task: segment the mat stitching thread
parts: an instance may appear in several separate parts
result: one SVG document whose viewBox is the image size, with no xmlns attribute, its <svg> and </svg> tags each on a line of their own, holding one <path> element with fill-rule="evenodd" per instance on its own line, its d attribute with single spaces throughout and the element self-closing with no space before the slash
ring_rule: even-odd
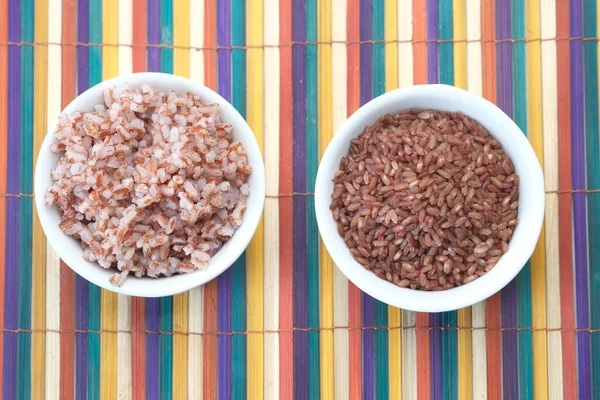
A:
<svg viewBox="0 0 600 400">
<path fill-rule="evenodd" d="M 508 327 L 493 328 L 483 327 L 460 327 L 456 326 L 448 327 L 415 326 L 403 327 L 378 326 L 358 327 L 336 326 L 329 328 L 299 328 L 272 330 L 252 331 L 214 332 L 188 332 L 178 331 L 146 330 L 115 330 L 101 329 L 97 330 L 61 329 L 13 329 L 5 328 L 0 332 L 17 333 L 64 333 L 68 334 L 85 333 L 101 334 L 102 333 L 122 333 L 131 334 L 136 333 L 191 336 L 189 335 L 210 336 L 225 336 L 274 333 L 311 332 L 329 331 L 340 330 L 386 330 L 390 331 L 397 330 L 409 330 L 448 331 L 452 330 L 461 331 L 467 330 L 474 331 L 497 331 L 501 332 L 506 331 L 557 332 L 564 333 L 600 333 L 600 329 L 582 328 L 572 329 L 550 328 Z"/>
<path fill-rule="evenodd" d="M 234 49 L 271 48 L 287 47 L 295 45 L 322 45 L 343 44 L 350 45 L 373 44 L 392 44 L 409 43 L 416 44 L 439 43 L 520 43 L 556 41 L 599 41 L 600 37 L 554 37 L 552 38 L 522 38 L 492 39 L 488 40 L 478 39 L 438 39 L 416 40 L 403 39 L 391 40 L 367 40 L 345 41 L 340 40 L 322 41 L 293 41 L 286 43 L 257 45 L 235 46 L 187 46 L 145 43 L 141 44 L 109 43 L 63 42 L 17 42 L 9 41 L 0 43 L 0 46 L 66 46 L 75 47 L 79 46 L 86 47 L 106 47 L 161 48 L 191 50 L 199 51 L 204 50 Z"/>
<path fill-rule="evenodd" d="M 545 191 L 545 194 L 575 194 L 580 193 L 589 194 L 600 193 L 600 189 L 596 189 L 576 190 L 570 189 L 572 190 L 557 190 Z M 310 192 L 294 192 L 290 193 L 281 193 L 277 195 L 271 194 L 266 195 L 267 198 L 282 198 L 298 196 L 309 197 L 314 196 L 314 193 Z M 0 198 L 17 197 L 15 198 L 26 197 L 33 198 L 35 194 L 25 193 L 0 193 Z"/>
</svg>

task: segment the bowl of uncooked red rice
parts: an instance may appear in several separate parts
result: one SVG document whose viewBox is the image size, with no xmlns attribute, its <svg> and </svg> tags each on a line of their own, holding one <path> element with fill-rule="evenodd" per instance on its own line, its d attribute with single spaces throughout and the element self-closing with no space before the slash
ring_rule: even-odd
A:
<svg viewBox="0 0 600 400">
<path fill-rule="evenodd" d="M 49 242 L 62 260 L 86 280 L 112 291 L 133 296 L 156 297 L 177 294 L 201 285 L 217 277 L 233 264 L 249 243 L 258 225 L 263 208 L 265 195 L 265 180 L 262 156 L 253 132 L 233 106 L 215 92 L 189 79 L 161 73 L 138 73 L 105 81 L 84 92 L 65 108 L 43 142 L 37 161 L 35 179 L 35 201 L 40 221 Z"/>
<path fill-rule="evenodd" d="M 541 231 L 544 213 L 544 188 L 542 171 L 534 151 L 521 130 L 505 113 L 487 100 L 466 91 L 446 85 L 421 85 L 389 92 L 362 106 L 341 126 L 324 153 L 316 178 L 315 205 L 319 230 L 327 250 L 340 270 L 364 292 L 387 304 L 414 311 L 441 312 L 470 306 L 495 294 L 515 277 L 533 253 Z"/>
</svg>

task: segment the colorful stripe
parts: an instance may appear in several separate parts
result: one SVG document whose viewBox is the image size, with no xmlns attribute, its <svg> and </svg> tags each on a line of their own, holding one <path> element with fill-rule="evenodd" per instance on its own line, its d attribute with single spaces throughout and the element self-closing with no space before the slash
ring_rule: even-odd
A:
<svg viewBox="0 0 600 400">
<path fill-rule="evenodd" d="M 294 326 L 294 212 L 293 198 L 289 196 L 280 196 L 279 201 L 280 256 L 279 285 L 280 290 L 279 313 L 279 348 L 280 398 L 293 399 L 294 393 L 294 334 L 292 330 Z M 281 46 L 280 51 L 280 120 L 279 124 L 280 132 L 279 189 L 280 193 L 292 193 L 294 189 L 294 179 L 293 175 L 294 155 L 293 149 L 294 137 L 294 119 L 289 117 L 293 112 L 294 101 L 293 96 L 293 55 L 292 46 Z M 292 0 L 282 0 L 279 4 L 279 17 L 280 23 L 279 27 L 280 43 L 292 43 Z"/>
<path fill-rule="evenodd" d="M 334 362 L 334 333 L 332 329 L 334 325 L 334 270 L 333 262 L 321 240 L 317 251 L 320 273 L 318 280 L 320 285 L 315 292 L 318 297 L 320 290 L 319 307 L 319 313 L 317 327 L 324 328 L 319 332 L 320 338 L 320 399 L 333 399 L 335 395 Z M 333 107 L 332 80 L 333 76 L 332 63 L 332 51 L 331 47 L 322 43 L 332 40 L 332 0 L 320 2 L 317 15 L 318 33 L 318 64 L 317 68 L 318 78 L 318 96 L 316 96 L 318 105 L 318 133 L 316 133 L 318 144 L 318 159 L 314 166 L 315 171 L 328 143 L 333 135 Z M 318 232 L 314 237 L 318 239 Z"/>
<path fill-rule="evenodd" d="M 188 340 L 189 324 L 188 320 L 189 304 L 189 293 L 183 293 L 173 297 L 173 348 L 172 371 L 172 397 L 176 399 L 185 399 L 188 393 Z M 189 0 L 174 2 L 173 7 L 173 45 L 183 47 L 173 49 L 173 73 L 181 76 L 190 77 L 190 52 L 187 48 L 190 44 L 190 4 Z"/>
<path fill-rule="evenodd" d="M 309 383 L 308 394 L 310 398 L 317 398 L 320 393 L 320 353 L 319 332 L 312 329 L 319 328 L 319 241 L 315 212 L 314 197 L 305 197 L 306 209 L 306 248 L 307 272 L 308 328 L 312 328 L 308 331 L 308 375 Z M 319 160 L 318 137 L 318 99 L 317 76 L 318 72 L 317 55 L 317 45 L 313 44 L 317 42 L 317 0 L 307 0 L 306 5 L 306 32 L 305 36 L 308 43 L 306 47 L 306 182 L 306 191 L 313 193 Z"/>
<path fill-rule="evenodd" d="M 308 328 L 308 288 L 306 228 L 306 203 L 304 198 L 298 196 L 293 198 L 294 242 L 294 280 L 293 284 L 294 328 Z M 299 44 L 292 45 L 293 81 L 293 138 L 294 148 L 306 150 L 306 46 Z M 309 382 L 309 354 L 308 331 L 294 331 L 294 397 L 298 399 L 308 398 Z M 306 151 L 294 152 L 293 163 L 293 192 L 306 193 Z M 294 20 L 292 30 L 292 41 L 297 42 L 302 42 L 306 40 L 306 12 L 305 3 L 298 1 L 292 2 Z"/>
<path fill-rule="evenodd" d="M 584 44 L 585 100 L 585 113 L 586 189 L 591 190 L 600 190 L 600 154 L 598 120 L 598 44 L 587 40 Z M 596 307 L 591 307 L 589 303 L 591 299 L 597 299 L 600 294 L 600 249 L 592 244 L 592 238 L 597 237 L 600 230 L 600 198 L 591 194 L 587 199 L 587 212 L 588 240 L 590 241 L 588 257 L 589 267 L 588 277 L 589 293 L 589 298 L 582 299 L 589 310 L 590 324 L 590 329 L 600 329 L 600 310 Z M 587 367 L 591 377 L 591 390 L 592 396 L 600 392 L 600 332 L 589 333 L 591 366 Z M 585 12 L 583 24 L 583 34 L 585 38 L 598 37 L 598 14 L 600 10 L 596 1 L 584 0 L 584 8 Z"/>
<path fill-rule="evenodd" d="M 245 332 L 247 328 L 247 280 L 246 253 L 243 253 L 231 268 L 232 281 L 231 298 L 232 332 Z M 245 396 L 247 392 L 247 338 L 245 334 L 233 335 L 231 341 L 232 363 L 232 371 L 231 394 L 234 399 Z M 246 97 L 246 50 L 241 48 L 235 48 L 231 50 L 232 104 L 243 117 L 247 116 Z M 242 47 L 246 45 L 246 27 L 245 22 L 246 4 L 245 0 L 232 0 L 231 45 Z"/>
<path fill-rule="evenodd" d="M 587 236 L 586 201 L 584 193 L 573 193 L 573 232 L 575 244 L 575 289 L 577 294 L 576 301 L 576 328 L 584 330 L 577 333 L 578 389 L 580 398 L 591 398 L 590 349 L 590 335 L 585 329 L 589 328 L 589 303 Z M 571 143 L 573 156 L 571 169 L 572 173 L 572 186 L 574 190 L 584 190 L 586 185 L 585 172 L 585 123 L 584 74 L 585 70 L 584 61 L 584 45 L 582 40 L 571 40 Z M 583 5 L 581 0 L 571 1 L 570 16 L 571 20 L 570 33 L 573 37 L 582 37 L 584 33 L 583 28 Z"/>
<path fill-rule="evenodd" d="M 8 148 L 8 107 L 0 107 L 0 193 L 7 193 L 8 162 L 7 158 Z M 8 104 L 8 83 L 9 75 L 8 46 L 0 46 L 0 104 Z M 0 295 L 0 384 L 3 383 L 4 371 L 5 329 L 5 296 Z M 6 249 L 7 230 L 0 228 L 0 290 L 5 293 Z M 8 21 L 9 13 L 7 0 L 2 0 L 0 4 L 0 42 L 8 41 L 8 34 L 9 26 Z M 7 206 L 6 198 L 0 197 L 0 221 L 6 221 L 7 213 Z"/>
<path fill-rule="evenodd" d="M 547 398 L 593 398 L 600 387 L 600 312 L 594 301 L 600 291 L 597 267 L 600 250 L 591 244 L 600 223 L 600 199 L 591 191 L 600 189 L 598 121 L 598 3 L 593 0 L 283 0 L 204 0 L 200 2 L 163 0 L 0 0 L 0 207 L 0 353 L 1 398 L 271 398 Z M 335 130 L 362 104 L 388 89 L 430 82 L 455 84 L 498 103 L 526 133 L 544 168 L 547 194 L 545 228 L 530 263 L 504 291 L 471 308 L 443 314 L 417 314 L 388 307 L 362 293 L 336 269 L 317 235 L 313 194 L 318 162 Z M 104 291 L 76 276 L 46 244 L 31 201 L 33 169 L 38 148 L 56 114 L 78 94 L 104 78 L 145 70 L 172 72 L 202 82 L 222 93 L 248 119 L 263 148 L 268 175 L 265 219 L 247 252 L 220 279 L 181 295 L 162 299 L 129 298 Z"/>
<path fill-rule="evenodd" d="M 217 24 L 218 28 L 217 37 L 217 43 L 219 47 L 225 47 L 217 49 L 218 81 L 217 85 L 219 94 L 224 97 L 227 101 L 231 101 L 231 50 L 228 48 L 231 43 L 230 10 L 231 4 L 229 0 L 217 0 Z M 224 334 L 218 336 L 218 399 L 231 399 L 231 335 Z M 226 333 L 231 331 L 231 270 L 226 270 L 218 279 L 218 331 Z"/>
</svg>

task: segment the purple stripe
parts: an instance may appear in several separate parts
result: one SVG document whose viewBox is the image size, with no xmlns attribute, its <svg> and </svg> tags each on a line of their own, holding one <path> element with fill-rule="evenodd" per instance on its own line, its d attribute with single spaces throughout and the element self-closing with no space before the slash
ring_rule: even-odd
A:
<svg viewBox="0 0 600 400">
<path fill-rule="evenodd" d="M 497 43 L 497 104 L 511 118 L 513 114 L 513 103 L 512 94 L 513 90 L 512 75 L 512 44 L 508 42 Z M 502 331 L 502 350 L 503 394 L 505 398 L 518 398 L 519 389 L 518 374 L 518 343 L 517 331 L 513 330 Z M 502 327 L 517 327 L 517 298 L 516 283 L 514 279 L 501 293 L 501 319 Z M 496 36 L 498 40 L 511 38 L 511 5 L 510 0 L 498 0 L 496 4 Z"/>
<path fill-rule="evenodd" d="M 586 188 L 585 175 L 584 103 L 584 69 L 583 42 L 579 40 L 573 40 L 570 45 L 571 65 L 571 86 L 572 144 L 572 182 L 574 190 L 581 190 Z M 575 265 L 576 313 L 577 329 L 586 329 L 590 327 L 589 316 L 587 249 L 586 202 L 584 193 L 574 193 L 573 198 L 573 210 Z M 581 399 L 588 399 L 592 397 L 591 391 L 590 360 L 590 337 L 589 332 L 577 332 L 578 376 L 579 395 Z M 582 37 L 583 33 L 582 0 L 570 0 L 570 37 Z"/>
<path fill-rule="evenodd" d="M 148 399 L 158 399 L 159 395 L 159 335 L 156 333 L 148 333 L 146 337 L 146 391 Z M 148 0 L 147 5 L 147 40 L 149 44 L 160 44 L 160 4 L 159 0 Z M 160 309 L 160 300 L 156 298 L 150 298 L 146 300 L 146 329 L 150 331 L 159 331 Z M 147 69 L 151 72 L 156 72 L 160 71 L 160 49 L 156 47 L 147 47 Z"/>
<path fill-rule="evenodd" d="M 373 328 L 362 330 L 362 338 L 363 342 L 362 351 L 362 362 L 363 372 L 362 376 L 363 380 L 363 399 L 375 399 L 375 361 L 374 338 Z M 373 315 L 374 311 L 373 299 L 365 293 L 361 293 L 362 297 L 362 323 L 363 327 L 374 327 Z"/>
<path fill-rule="evenodd" d="M 159 335 L 156 333 L 147 333 L 146 338 L 146 399 L 159 399 Z M 156 298 L 147 298 L 145 307 L 146 315 L 146 330 L 155 332 L 159 331 L 160 303 L 160 299 Z"/>
<path fill-rule="evenodd" d="M 362 365 L 363 369 L 362 373 L 363 383 L 363 398 L 368 399 L 375 399 L 375 360 L 374 333 L 372 329 L 366 329 L 362 331 Z M 372 99 L 373 94 L 372 89 L 372 43 L 362 43 L 360 47 L 360 103 L 363 105 Z M 372 39 L 372 0 L 360 0 L 360 41 L 368 41 Z M 362 299 L 362 323 L 363 327 L 370 327 L 374 326 L 373 315 L 374 308 L 373 299 L 365 293 L 361 293 Z"/>
<path fill-rule="evenodd" d="M 21 65 L 20 58 L 21 52 L 19 46 L 8 46 L 8 132 L 7 189 L 8 193 L 18 193 L 20 169 L 19 165 L 20 145 L 20 73 Z M 19 199 L 14 197 L 7 197 L 6 202 L 6 216 L 5 227 L 7 233 L 6 237 L 5 272 L 5 310 L 4 323 L 5 329 L 18 329 L 18 306 L 19 226 Z M 3 367 L 4 373 L 2 389 L 2 397 L 6 399 L 16 399 L 17 387 L 17 334 L 13 332 L 4 332 L 4 352 Z M 8 15 L 9 25 L 8 37 L 10 41 L 17 42 L 21 41 L 20 16 L 20 1 L 12 0 L 9 3 L 9 11 Z"/>
<path fill-rule="evenodd" d="M 430 380 L 431 398 L 436 400 L 442 398 L 441 355 L 441 331 L 438 329 L 433 329 L 430 333 Z M 429 42 L 427 45 L 427 75 L 428 83 L 439 83 L 439 42 Z M 439 38 L 438 30 L 439 24 L 439 7 L 438 0 L 427 0 L 427 12 L 426 16 L 427 26 L 427 40 L 435 40 Z M 436 313 L 430 314 L 430 326 L 441 326 L 441 314 Z"/>
<path fill-rule="evenodd" d="M 148 44 L 160 44 L 160 0 L 147 0 L 147 40 Z M 147 47 L 147 68 L 148 72 L 160 72 L 160 49 L 157 47 Z"/>
<path fill-rule="evenodd" d="M 89 300 L 88 291 L 89 283 L 84 279 L 77 275 L 75 280 L 76 284 L 76 328 L 78 332 L 76 332 L 75 376 L 76 398 L 86 398 L 88 385 L 88 334 L 83 332 L 88 329 L 88 324 Z M 89 88 L 89 47 L 85 46 L 77 46 L 77 92 L 80 94 Z M 79 43 L 89 43 L 89 7 L 88 0 L 79 0 L 77 10 L 77 22 L 78 26 L 77 37 Z"/>
<path fill-rule="evenodd" d="M 439 83 L 439 56 L 438 52 L 439 44 L 438 42 L 429 42 L 427 45 L 427 69 L 428 83 Z M 439 22 L 439 0 L 427 0 L 427 14 L 426 18 L 427 22 L 427 40 L 435 40 L 439 38 L 438 32 Z"/>
<path fill-rule="evenodd" d="M 231 345 L 232 337 L 229 335 L 218 335 L 218 398 L 224 400 L 231 399 L 232 356 L 231 351 Z M 218 279 L 218 328 L 219 332 L 231 332 L 232 326 L 232 315 L 231 300 L 232 282 L 231 269 L 227 269 Z M 231 50 L 227 48 L 218 49 L 218 91 L 227 101 L 231 101 Z M 217 5 L 217 24 L 218 28 L 217 41 L 218 45 L 226 47 L 230 46 L 231 42 L 231 0 L 218 0 Z"/>
<path fill-rule="evenodd" d="M 306 192 L 306 46 L 295 43 L 292 48 L 293 66 L 293 140 L 294 150 L 293 168 L 294 172 L 293 183 L 294 192 Z M 294 251 L 294 276 L 293 291 L 294 313 L 294 327 L 301 328 L 308 328 L 308 285 L 306 227 L 306 200 L 299 195 L 293 198 L 294 215 L 293 245 Z M 294 398 L 299 399 L 308 398 L 308 333 L 304 331 L 294 331 Z M 293 0 L 292 40 L 298 42 L 306 41 L 306 15 L 305 2 L 300 0 Z"/>
<path fill-rule="evenodd" d="M 430 379 L 431 399 L 440 400 L 442 399 L 442 377 L 441 371 L 442 367 L 441 356 L 441 329 L 432 329 L 430 332 Z M 433 327 L 441 327 L 441 313 L 430 313 L 430 325 Z"/>
</svg>

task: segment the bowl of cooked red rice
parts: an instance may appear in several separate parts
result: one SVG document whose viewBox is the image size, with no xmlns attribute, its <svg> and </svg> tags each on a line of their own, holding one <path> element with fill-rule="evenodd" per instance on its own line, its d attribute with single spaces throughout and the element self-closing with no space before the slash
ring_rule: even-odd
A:
<svg viewBox="0 0 600 400">
<path fill-rule="evenodd" d="M 414 311 L 439 312 L 463 308 L 484 300 L 500 290 L 518 274 L 534 251 L 542 227 L 544 212 L 544 185 L 542 170 L 535 153 L 521 130 L 503 111 L 485 99 L 463 90 L 445 85 L 421 85 L 389 92 L 362 106 L 343 124 L 326 149 L 318 169 L 315 192 L 315 205 L 319 230 L 324 244 L 336 265 L 359 288 L 376 299 L 394 306 Z"/>
<path fill-rule="evenodd" d="M 94 284 L 118 293 L 136 296 L 157 297 L 177 294 L 207 283 L 228 269 L 247 247 L 260 221 L 265 197 L 265 176 L 262 155 L 255 136 L 246 122 L 230 103 L 209 88 L 185 78 L 161 73 L 138 73 L 104 81 L 81 94 L 63 110 L 56 123 L 46 136 L 39 153 L 35 175 L 35 202 L 40 221 L 49 242 L 61 259 L 78 274 Z"/>
</svg>

